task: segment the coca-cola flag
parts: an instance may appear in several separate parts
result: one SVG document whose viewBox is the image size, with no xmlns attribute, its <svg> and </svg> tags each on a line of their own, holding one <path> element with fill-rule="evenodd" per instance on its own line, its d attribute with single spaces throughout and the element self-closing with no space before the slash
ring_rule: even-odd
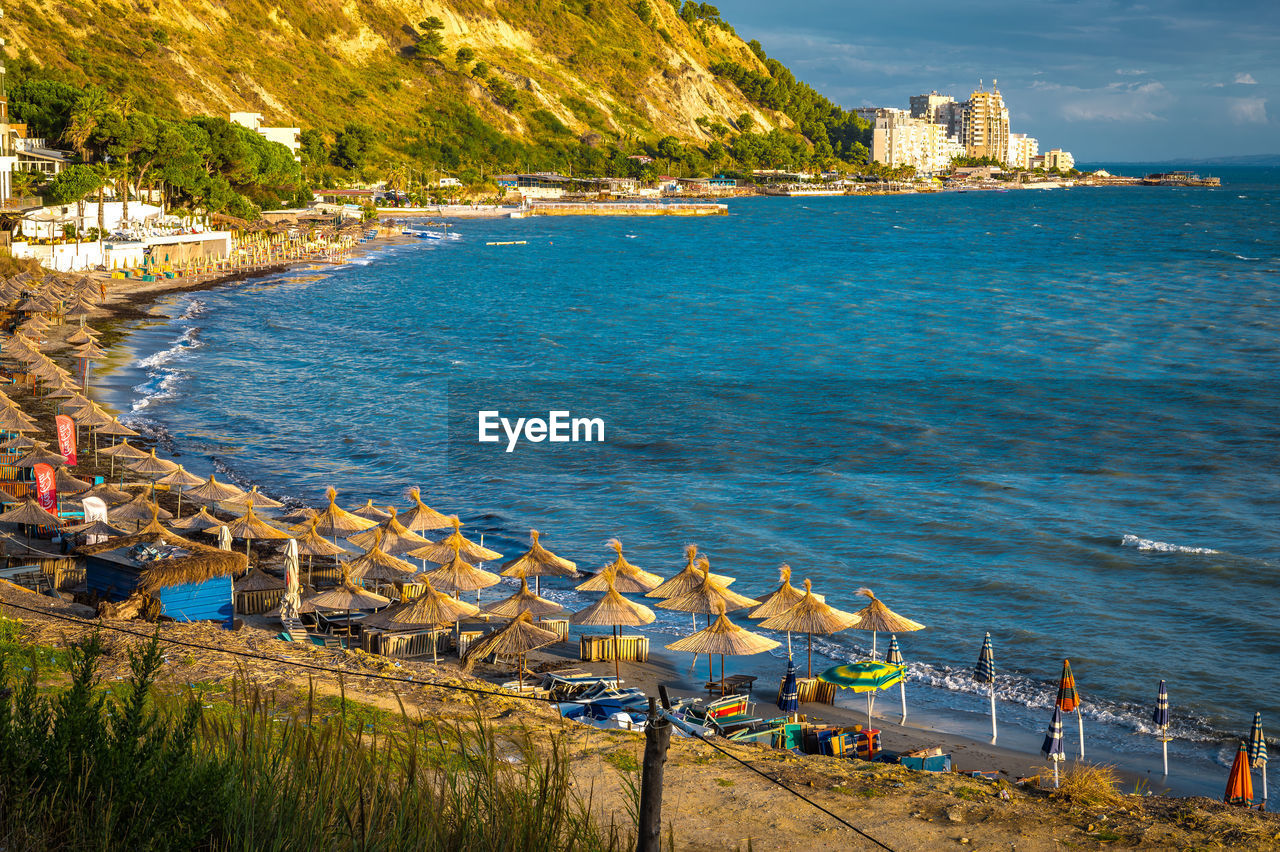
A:
<svg viewBox="0 0 1280 852">
<path fill-rule="evenodd" d="M 55 419 L 59 448 L 59 453 L 66 457 L 68 466 L 75 466 L 77 462 L 76 455 L 76 427 L 74 422 L 68 415 L 58 415 Z"/>
<path fill-rule="evenodd" d="M 34 466 L 33 471 L 36 483 L 37 500 L 40 506 L 51 513 L 56 513 L 57 502 L 55 473 L 52 467 L 47 464 L 41 463 Z"/>
</svg>

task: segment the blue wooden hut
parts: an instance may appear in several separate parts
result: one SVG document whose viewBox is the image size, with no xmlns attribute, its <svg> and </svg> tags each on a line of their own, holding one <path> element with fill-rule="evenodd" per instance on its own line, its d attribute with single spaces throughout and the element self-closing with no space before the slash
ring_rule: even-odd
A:
<svg viewBox="0 0 1280 852">
<path fill-rule="evenodd" d="M 178 621 L 216 620 L 230 623 L 233 618 L 233 575 L 247 571 L 247 557 L 243 554 L 226 551 L 188 540 L 154 525 L 134 535 L 115 538 L 79 549 L 86 560 L 86 584 L 89 591 L 108 601 L 122 601 L 136 594 L 148 595 L 160 605 L 160 614 Z"/>
</svg>

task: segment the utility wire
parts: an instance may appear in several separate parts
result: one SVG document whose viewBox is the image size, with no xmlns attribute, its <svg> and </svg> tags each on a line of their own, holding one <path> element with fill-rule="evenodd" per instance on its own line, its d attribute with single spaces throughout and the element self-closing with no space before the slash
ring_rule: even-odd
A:
<svg viewBox="0 0 1280 852">
<path fill-rule="evenodd" d="M 594 702 L 577 700 L 560 700 L 530 695 L 489 691 L 461 685 L 369 672 L 353 672 L 293 659 L 284 659 L 250 652 L 205 645 L 180 639 L 152 634 L 4 601 L 0 601 L 0 605 L 76 624 L 86 628 L 105 629 L 144 639 L 153 639 L 183 647 L 209 651 L 255 660 L 293 666 L 332 674 L 371 678 L 379 680 L 431 687 L 491 697 L 517 698 L 550 704 L 572 704 L 584 706 Z M 697 732 L 689 731 L 677 724 L 679 728 L 739 764 L 825 814 L 887 852 L 895 852 L 892 848 L 782 781 L 772 776 Z M 660 710 L 660 715 L 669 721 L 676 721 L 666 710 Z"/>
</svg>

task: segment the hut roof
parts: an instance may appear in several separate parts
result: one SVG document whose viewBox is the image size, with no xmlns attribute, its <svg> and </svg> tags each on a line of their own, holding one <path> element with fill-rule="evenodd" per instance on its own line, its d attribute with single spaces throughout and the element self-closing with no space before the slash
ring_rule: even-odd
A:
<svg viewBox="0 0 1280 852">
<path fill-rule="evenodd" d="M 101 520 L 97 520 L 64 528 L 64 532 L 77 535 L 117 537 L 127 535 L 128 531 L 121 529 Z"/>
<path fill-rule="evenodd" d="M 139 533 L 79 548 L 81 554 L 106 558 L 142 569 L 139 590 L 151 592 L 167 586 L 202 583 L 210 579 L 243 572 L 247 567 L 247 557 L 243 554 L 222 550 L 185 539 L 174 533 L 145 530 Z M 135 552 L 139 545 L 147 545 L 147 550 Z"/>
<path fill-rule="evenodd" d="M 870 598 L 871 603 L 854 614 L 858 621 L 851 626 L 855 629 L 881 631 L 896 633 L 910 632 L 924 629 L 925 625 L 897 614 L 892 611 L 879 600 L 869 588 L 861 588 L 855 593 Z"/>
<path fill-rule="evenodd" d="M 548 576 L 578 577 L 577 565 L 573 562 L 560 557 L 543 547 L 539 542 L 540 532 L 534 529 L 529 531 L 532 541 L 530 549 L 523 554 L 505 563 L 502 567 L 501 575 L 511 577 Z"/>
<path fill-rule="evenodd" d="M 119 437 L 134 437 L 139 435 L 139 433 L 120 423 L 118 419 L 114 419 L 109 423 L 98 426 L 93 427 L 96 434 L 101 435 Z"/>
<path fill-rule="evenodd" d="M 132 495 L 118 488 L 108 481 L 93 486 L 87 491 L 76 496 L 77 501 L 91 496 L 99 498 L 109 505 L 114 505 L 127 502 L 133 499 Z"/>
</svg>

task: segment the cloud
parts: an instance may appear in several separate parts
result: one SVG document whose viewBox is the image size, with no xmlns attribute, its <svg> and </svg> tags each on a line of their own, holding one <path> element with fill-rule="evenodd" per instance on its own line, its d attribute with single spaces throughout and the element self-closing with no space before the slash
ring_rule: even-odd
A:
<svg viewBox="0 0 1280 852">
<path fill-rule="evenodd" d="M 1228 113 L 1232 121 L 1238 124 L 1265 124 L 1269 121 L 1266 109 L 1267 98 L 1233 98 L 1228 100 Z"/>
<path fill-rule="evenodd" d="M 1257 81 L 1250 73 L 1244 72 L 1236 74 L 1233 82 L 1242 85 L 1258 85 Z"/>
<path fill-rule="evenodd" d="M 1106 121 L 1128 122 L 1141 121 L 1165 121 L 1157 112 L 1172 103 L 1172 96 L 1158 80 L 1140 83 L 1112 83 L 1100 88 L 1087 89 L 1067 86 L 1052 87 L 1062 96 L 1060 111 L 1064 119 L 1071 122 Z"/>
<path fill-rule="evenodd" d="M 1144 69 L 1133 69 L 1117 68 L 1114 73 L 1118 76 L 1145 76 L 1148 72 Z"/>
</svg>

